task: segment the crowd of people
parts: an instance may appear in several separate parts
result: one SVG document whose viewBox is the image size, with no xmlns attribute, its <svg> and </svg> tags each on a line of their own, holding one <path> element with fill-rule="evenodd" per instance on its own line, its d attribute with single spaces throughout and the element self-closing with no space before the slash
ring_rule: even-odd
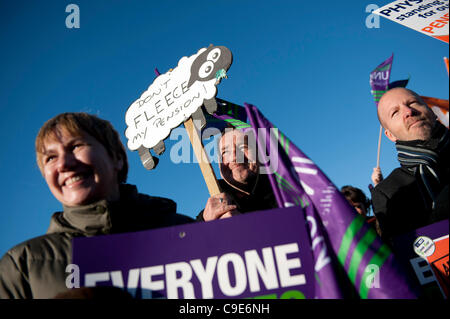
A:
<svg viewBox="0 0 450 319">
<path fill-rule="evenodd" d="M 267 176 L 260 173 L 255 149 L 249 146 L 248 136 L 237 130 L 225 131 L 219 141 L 220 194 L 210 197 L 195 220 L 176 212 L 176 203 L 170 199 L 155 197 L 139 193 L 136 186 L 127 184 L 128 161 L 125 149 L 116 131 L 109 122 L 87 113 L 63 113 L 47 121 L 40 130 L 36 139 L 36 157 L 39 168 L 52 194 L 62 205 L 62 211 L 53 214 L 46 234 L 17 245 L 6 253 L 0 261 L 0 298 L 62 298 L 91 297 L 99 295 L 120 296 L 107 290 L 90 290 L 68 291 L 65 284 L 66 276 L 65 267 L 71 263 L 71 239 L 80 236 L 84 237 L 137 231 L 195 222 L 204 222 L 231 217 L 235 215 L 277 207 L 277 203 Z M 400 166 L 384 179 L 379 168 L 375 168 L 372 177 L 374 186 L 371 191 L 371 199 L 367 198 L 363 191 L 350 185 L 342 187 L 341 192 L 358 214 L 364 216 L 388 245 L 395 236 L 449 218 L 448 195 L 449 173 L 449 140 L 448 129 L 438 122 L 435 115 L 417 93 L 404 88 L 394 88 L 383 94 L 378 106 L 378 117 L 387 137 L 394 142 L 397 149 Z M 371 207 L 375 216 L 368 215 Z"/>
</svg>

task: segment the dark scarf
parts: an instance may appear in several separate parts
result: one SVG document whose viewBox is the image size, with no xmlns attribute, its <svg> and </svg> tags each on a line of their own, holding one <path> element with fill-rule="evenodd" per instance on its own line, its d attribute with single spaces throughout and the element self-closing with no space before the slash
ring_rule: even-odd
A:
<svg viewBox="0 0 450 319">
<path fill-rule="evenodd" d="M 426 141 L 421 140 L 407 141 L 397 141 L 396 146 L 398 153 L 398 159 L 402 167 L 406 168 L 410 172 L 415 175 L 432 204 L 434 209 L 436 197 L 445 184 L 448 183 L 448 175 L 450 140 L 448 129 L 438 122 L 432 130 L 431 138 Z"/>
</svg>

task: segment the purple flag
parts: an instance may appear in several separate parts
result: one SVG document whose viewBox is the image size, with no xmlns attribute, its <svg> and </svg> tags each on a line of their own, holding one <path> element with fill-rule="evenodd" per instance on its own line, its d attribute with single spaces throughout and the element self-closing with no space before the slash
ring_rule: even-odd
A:
<svg viewBox="0 0 450 319">
<path fill-rule="evenodd" d="M 341 193 L 316 165 L 252 105 L 245 104 L 248 117 L 256 135 L 260 157 L 270 157 L 270 161 L 265 164 L 266 169 L 274 173 L 268 175 L 279 206 L 284 207 L 297 206 L 305 215 L 309 229 L 312 249 L 315 261 L 316 281 L 316 298 L 340 298 L 351 297 L 348 287 L 362 298 L 417 298 L 402 268 L 395 260 L 390 250 L 380 239 L 373 228 L 350 205 Z"/>
<path fill-rule="evenodd" d="M 378 103 L 382 95 L 388 90 L 389 86 L 389 81 L 393 60 L 393 53 L 392 56 L 385 61 L 381 64 L 374 70 L 370 74 L 370 84 L 372 89 L 371 92 L 374 97 L 376 106 L 378 107 Z"/>
<path fill-rule="evenodd" d="M 213 127 L 221 131 L 228 127 L 234 127 L 238 129 L 243 129 L 251 126 L 247 122 L 247 115 L 244 107 L 216 97 L 217 109 L 215 113 L 211 115 L 205 111 L 204 113 L 206 120 L 206 126 L 202 129 L 203 131 L 209 128 Z"/>
</svg>

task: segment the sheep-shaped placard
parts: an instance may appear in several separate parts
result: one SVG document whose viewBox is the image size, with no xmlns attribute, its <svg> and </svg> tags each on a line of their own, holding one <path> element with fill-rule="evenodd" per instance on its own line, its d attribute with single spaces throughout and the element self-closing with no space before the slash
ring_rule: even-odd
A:
<svg viewBox="0 0 450 319">
<path fill-rule="evenodd" d="M 200 106 L 205 105 L 206 110 L 212 114 L 215 110 L 215 97 L 217 93 L 216 86 L 225 75 L 232 62 L 232 55 L 229 49 L 223 46 L 215 46 L 211 45 L 207 48 L 202 48 L 195 54 L 189 57 L 184 57 L 179 60 L 177 67 L 163 74 L 159 75 L 143 94 L 135 101 L 131 105 L 126 112 L 125 119 L 127 126 L 125 133 L 128 140 L 127 147 L 133 151 L 138 150 L 139 154 L 144 165 L 148 169 L 153 169 L 157 164 L 149 151 L 152 147 L 157 154 L 161 154 L 164 150 L 164 140 L 169 136 L 172 129 L 177 127 L 191 117 L 197 116 L 200 120 L 204 119 Z"/>
</svg>

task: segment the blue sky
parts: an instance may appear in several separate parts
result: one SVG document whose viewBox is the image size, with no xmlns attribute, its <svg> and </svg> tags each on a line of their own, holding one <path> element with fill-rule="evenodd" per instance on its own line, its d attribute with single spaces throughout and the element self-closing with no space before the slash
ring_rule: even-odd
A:
<svg viewBox="0 0 450 319">
<path fill-rule="evenodd" d="M 226 78 L 218 88 L 218 97 L 241 105 L 245 102 L 253 104 L 319 166 L 338 187 L 348 184 L 361 188 L 368 194 L 371 173 L 376 161 L 379 126 L 369 84 L 369 73 L 394 52 L 391 82 L 411 76 L 409 87 L 422 95 L 448 99 L 448 77 L 442 58 L 448 55 L 448 45 L 395 23 L 381 18 L 379 28 L 366 28 L 366 7 L 370 4 L 382 6 L 392 1 L 255 1 L 251 0 L 157 1 L 36 1 L 0 1 L 0 109 L 0 135 L 3 139 L 0 151 L 2 208 L 0 214 L 0 256 L 16 244 L 46 232 L 52 213 L 61 209 L 61 205 L 50 193 L 35 163 L 34 140 L 39 129 L 46 120 L 62 112 L 83 111 L 95 114 L 110 121 L 120 133 L 125 145 L 125 111 L 153 82 L 155 66 L 163 73 L 176 66 L 181 57 L 191 55 L 210 44 L 227 46 L 232 52 L 234 60 Z M 166 150 L 156 170 L 148 171 L 141 165 L 137 152 L 128 151 L 130 168 L 128 182 L 137 185 L 141 193 L 172 198 L 178 203 L 178 213 L 194 216 L 203 208 L 209 195 L 197 163 L 174 164 L 170 159 L 170 148 L 176 141 L 167 141 Z M 381 151 L 381 167 L 385 176 L 397 166 L 394 145 L 383 136 Z M 80 9 L 80 29 L 66 29 L 66 5 L 76 3 Z"/>
</svg>

